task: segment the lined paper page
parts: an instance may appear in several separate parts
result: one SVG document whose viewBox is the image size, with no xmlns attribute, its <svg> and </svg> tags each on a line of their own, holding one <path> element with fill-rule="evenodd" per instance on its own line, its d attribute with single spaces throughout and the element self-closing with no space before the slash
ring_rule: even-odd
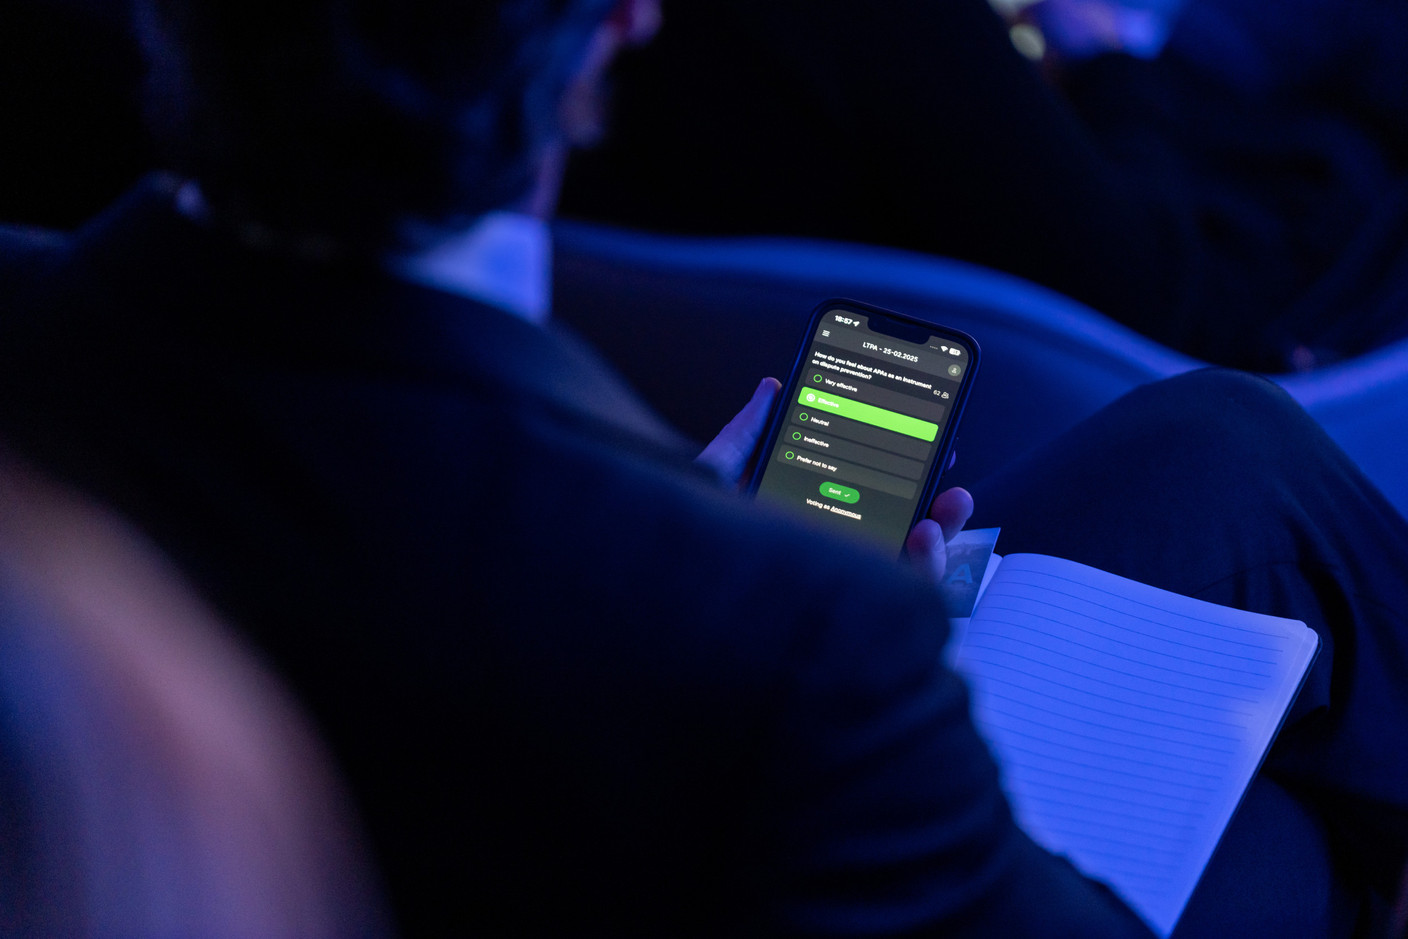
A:
<svg viewBox="0 0 1408 939">
<path fill-rule="evenodd" d="M 1005 556 L 972 617 L 957 656 L 957 667 L 972 687 L 974 719 L 1002 767 L 1003 783 L 1019 823 L 1037 842 L 1113 888 L 1163 937 L 1170 933 L 1274 735 L 1318 647 L 1318 636 L 1301 622 L 1230 609 L 1161 590 L 1069 561 L 1035 555 Z"/>
</svg>

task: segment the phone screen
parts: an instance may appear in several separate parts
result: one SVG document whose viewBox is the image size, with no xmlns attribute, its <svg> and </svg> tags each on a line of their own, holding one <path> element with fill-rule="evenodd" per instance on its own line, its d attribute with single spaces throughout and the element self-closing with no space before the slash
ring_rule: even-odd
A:
<svg viewBox="0 0 1408 939">
<path fill-rule="evenodd" d="M 784 391 L 782 405 L 753 483 L 758 498 L 790 507 L 820 525 L 878 540 L 898 552 L 912 526 L 925 512 L 952 446 L 956 423 L 976 368 L 976 345 L 966 335 L 847 301 L 828 301 L 813 315 L 810 334 Z"/>
</svg>

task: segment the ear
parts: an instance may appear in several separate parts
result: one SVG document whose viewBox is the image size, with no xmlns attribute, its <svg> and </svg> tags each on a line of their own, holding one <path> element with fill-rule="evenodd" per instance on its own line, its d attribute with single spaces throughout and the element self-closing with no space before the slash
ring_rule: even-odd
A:
<svg viewBox="0 0 1408 939">
<path fill-rule="evenodd" d="M 619 0 L 607 21 L 607 25 L 617 33 L 619 44 L 627 46 L 640 45 L 649 42 L 659 30 L 663 19 L 660 0 Z"/>
</svg>

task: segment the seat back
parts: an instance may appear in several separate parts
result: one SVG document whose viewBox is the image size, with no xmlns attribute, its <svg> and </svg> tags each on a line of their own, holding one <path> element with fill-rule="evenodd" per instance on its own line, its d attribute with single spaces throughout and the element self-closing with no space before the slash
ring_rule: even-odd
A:
<svg viewBox="0 0 1408 939">
<path fill-rule="evenodd" d="M 1297 375 L 1276 376 L 1276 380 L 1307 409 L 1378 487 L 1401 514 L 1408 516 L 1408 340 L 1403 340 L 1353 359 Z"/>
<path fill-rule="evenodd" d="M 898 250 L 802 239 L 665 237 L 583 224 L 560 223 L 556 231 L 554 300 L 557 314 L 598 346 L 665 417 L 697 440 L 706 440 L 734 414 L 763 374 L 784 377 L 798 348 L 807 315 L 827 297 L 849 297 L 940 322 L 973 334 L 981 350 L 980 371 L 959 433 L 957 465 L 948 478 L 956 484 L 979 479 L 1074 424 L 1136 385 L 1180 372 L 1198 365 L 1060 295 L 1016 278 L 971 265 Z"/>
<path fill-rule="evenodd" d="M 968 485 L 1008 464 L 1139 384 L 1205 365 L 1120 326 L 1082 304 L 1019 278 L 960 262 L 895 249 L 795 238 L 662 236 L 584 223 L 559 222 L 555 232 L 555 306 L 559 316 L 593 341 L 664 416 L 697 440 L 707 440 L 740 407 L 759 377 L 768 374 L 783 377 L 797 351 L 806 317 L 815 304 L 831 296 L 849 297 L 920 316 L 969 332 L 983 350 L 980 372 L 959 435 L 957 465 L 945 480 Z M 1408 514 L 1408 345 L 1406 341 L 1357 359 L 1302 375 L 1276 376 L 1380 487 L 1399 511 Z"/>
</svg>

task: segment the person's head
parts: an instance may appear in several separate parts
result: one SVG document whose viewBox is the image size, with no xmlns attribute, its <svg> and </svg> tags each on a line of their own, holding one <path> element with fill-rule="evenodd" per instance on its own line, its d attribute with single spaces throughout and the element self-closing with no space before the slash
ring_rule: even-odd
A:
<svg viewBox="0 0 1408 939">
<path fill-rule="evenodd" d="M 520 205 L 535 195 L 545 165 L 553 164 L 584 122 L 581 103 L 618 47 L 648 37 L 658 18 L 658 0 L 145 0 L 137 20 L 151 67 L 147 109 L 173 169 L 197 180 L 217 215 L 291 233 L 321 235 L 366 247 L 386 244 L 399 221 L 407 219 L 454 223 L 496 208 Z"/>
</svg>

